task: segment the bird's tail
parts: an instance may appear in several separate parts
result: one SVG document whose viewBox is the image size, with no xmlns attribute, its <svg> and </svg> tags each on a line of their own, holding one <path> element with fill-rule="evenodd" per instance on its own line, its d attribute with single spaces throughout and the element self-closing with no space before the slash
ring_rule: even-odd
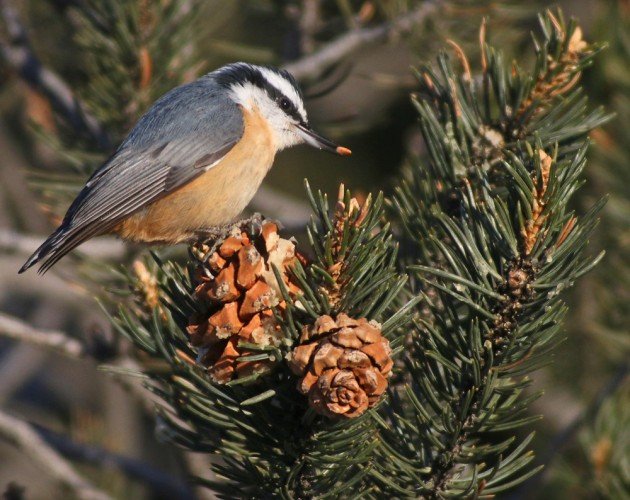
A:
<svg viewBox="0 0 630 500">
<path fill-rule="evenodd" d="M 28 259 L 20 269 L 19 272 L 21 274 L 39 262 L 44 260 L 62 244 L 65 238 L 66 230 L 64 226 L 62 225 L 46 239 Z"/>
<path fill-rule="evenodd" d="M 59 228 L 48 237 L 36 251 L 32 254 L 18 272 L 22 273 L 38 263 L 43 262 L 38 272 L 42 274 L 49 270 L 56 262 L 90 236 L 84 231 L 74 231 L 70 229 L 63 223 Z"/>
</svg>

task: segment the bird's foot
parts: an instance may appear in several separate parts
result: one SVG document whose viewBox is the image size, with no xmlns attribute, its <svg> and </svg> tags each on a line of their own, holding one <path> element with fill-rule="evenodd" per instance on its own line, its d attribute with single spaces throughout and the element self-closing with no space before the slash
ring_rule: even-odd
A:
<svg viewBox="0 0 630 500">
<path fill-rule="evenodd" d="M 201 244 L 210 248 L 209 254 L 213 253 L 224 240 L 231 236 L 237 236 L 244 232 L 254 235 L 261 233 L 264 217 L 259 213 L 255 213 L 251 217 L 231 223 L 225 225 L 199 229 L 195 232 L 196 244 Z"/>
<path fill-rule="evenodd" d="M 240 220 L 232 224 L 231 226 L 252 235 L 258 234 L 262 231 L 262 227 L 264 218 L 260 213 L 256 212 L 251 217 Z"/>
</svg>

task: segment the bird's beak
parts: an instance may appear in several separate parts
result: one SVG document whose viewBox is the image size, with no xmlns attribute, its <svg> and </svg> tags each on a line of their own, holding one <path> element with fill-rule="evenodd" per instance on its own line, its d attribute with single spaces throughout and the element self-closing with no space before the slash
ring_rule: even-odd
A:
<svg viewBox="0 0 630 500">
<path fill-rule="evenodd" d="M 338 145 L 316 133 L 307 125 L 299 124 L 297 127 L 298 134 L 302 137 L 305 142 L 310 145 L 319 149 L 335 153 L 344 156 L 351 156 L 351 150 L 347 148 Z"/>
</svg>

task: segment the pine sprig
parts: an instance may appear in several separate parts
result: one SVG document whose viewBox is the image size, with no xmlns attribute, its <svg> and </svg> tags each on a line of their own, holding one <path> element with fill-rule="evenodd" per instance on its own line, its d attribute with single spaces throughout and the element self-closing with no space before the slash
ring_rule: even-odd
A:
<svg viewBox="0 0 630 500">
<path fill-rule="evenodd" d="M 424 98 L 415 99 L 429 156 L 428 165 L 412 169 L 410 182 L 402 183 L 392 202 L 410 240 L 409 270 L 415 274 L 417 288 L 425 300 L 417 314 L 413 347 L 406 359 L 412 382 L 399 390 L 389 417 L 393 424 L 383 429 L 382 459 L 375 480 L 392 492 L 431 497 L 447 496 L 492 495 L 518 484 L 537 471 L 528 466 L 534 457 L 526 449 L 531 436 L 519 444 L 514 438 L 492 439 L 490 433 L 515 431 L 539 418 L 526 414 L 529 403 L 538 396 L 524 394 L 529 382 L 527 374 L 548 361 L 549 351 L 556 343 L 566 309 L 558 294 L 595 265 L 599 259 L 584 257 L 584 250 L 603 202 L 598 203 L 580 219 L 566 206 L 581 184 L 580 175 L 585 165 L 585 133 L 606 119 L 601 111 L 587 112 L 576 79 L 595 51 L 583 43 L 573 22 L 567 27 L 548 12 L 541 20 L 544 41 L 536 43 L 537 63 L 532 73 L 504 66 L 502 53 L 486 45 L 482 27 L 482 80 L 474 79 L 465 63 L 463 73 L 457 74 L 444 54 L 438 60 L 438 73 L 426 67 L 419 72 Z"/>
<path fill-rule="evenodd" d="M 314 214 L 307 229 L 310 246 L 313 256 L 306 267 L 298 263 L 294 269 L 294 273 L 304 294 L 298 305 L 304 308 L 312 321 L 323 314 L 334 315 L 343 312 L 353 317 L 366 317 L 380 322 L 385 313 L 390 313 L 406 282 L 407 277 L 396 272 L 398 251 L 387 223 L 383 225 L 384 209 L 382 192 L 373 200 L 370 194 L 362 205 L 341 185 L 334 211 L 330 211 L 327 196 L 320 192 L 314 194 L 307 183 L 306 187 Z M 404 321 L 402 313 L 387 318 L 388 331 L 392 331 Z M 296 323 L 295 330 L 299 330 L 300 325 Z"/>
<path fill-rule="evenodd" d="M 76 43 L 81 52 L 87 55 L 84 66 L 88 84 L 78 92 L 108 130 L 122 132 L 128 130 L 142 112 L 154 101 L 168 90 L 192 77 L 195 68 L 199 63 L 195 45 L 202 31 L 195 21 L 195 17 L 203 5 L 200 1 L 186 2 L 179 0 L 157 3 L 148 1 L 103 3 L 98 1 L 89 0 L 72 6 L 72 14 L 75 18 L 77 27 Z M 197 34 L 191 37 L 191 31 Z"/>
<path fill-rule="evenodd" d="M 128 275 L 126 281 L 132 285 L 136 299 L 132 305 L 120 306 L 114 322 L 119 332 L 132 341 L 149 359 L 145 360 L 146 372 L 151 378 L 150 388 L 163 400 L 158 429 L 168 439 L 186 448 L 218 457 L 213 466 L 218 479 L 202 482 L 226 499 L 238 488 L 242 495 L 256 498 L 274 496 L 284 498 L 307 497 L 336 498 L 364 488 L 378 439 L 377 417 L 374 411 L 367 411 L 358 417 L 338 422 L 317 415 L 309 407 L 307 399 L 296 391 L 296 379 L 282 362 L 269 373 L 236 379 L 226 384 L 215 383 L 197 362 L 201 353 L 190 344 L 186 331 L 189 317 L 200 311 L 193 280 L 195 265 L 188 270 L 173 262 L 165 262 L 155 255 L 155 264 L 135 263 L 135 275 Z M 342 313 L 384 321 L 382 331 L 393 343 L 401 325 L 408 320 L 411 303 L 397 310 L 405 279 L 396 269 L 396 250 L 387 227 L 381 224 L 384 212 L 382 194 L 360 206 L 344 188 L 334 211 L 330 212 L 325 195 L 308 193 L 313 202 L 314 214 L 309 229 L 311 244 L 307 250 L 313 257 L 296 263 L 293 271 L 301 293 L 295 297 L 278 278 L 287 304 L 284 310 L 276 309 L 276 316 L 281 325 L 284 339 L 278 346 L 258 349 L 254 356 L 282 358 L 289 353 L 303 328 L 325 314 L 337 315 Z M 254 352 L 257 346 L 247 344 Z"/>
<path fill-rule="evenodd" d="M 482 70 L 479 78 L 472 78 L 469 62 L 461 49 L 455 51 L 465 71 L 456 72 L 446 52 L 439 55 L 436 67 L 424 66 L 416 72 L 421 87 L 413 100 L 423 118 L 420 123 L 430 155 L 436 160 L 428 166 L 441 185 L 436 188 L 445 196 L 464 177 L 477 175 L 477 170 L 491 170 L 496 175 L 500 175 L 499 163 L 505 149 L 514 150 L 519 140 L 533 141 L 536 137 L 545 148 L 559 144 L 561 155 L 575 153 L 575 145 L 589 131 L 600 125 L 609 118 L 600 108 L 588 112 L 585 99 L 578 84 L 582 70 L 589 65 L 602 46 L 588 44 L 582 40 L 580 31 L 573 20 L 566 26 L 548 11 L 541 19 L 542 40 L 535 40 L 536 60 L 534 70 L 528 71 L 505 63 L 503 53 L 485 42 L 485 23 L 481 31 Z"/>
</svg>

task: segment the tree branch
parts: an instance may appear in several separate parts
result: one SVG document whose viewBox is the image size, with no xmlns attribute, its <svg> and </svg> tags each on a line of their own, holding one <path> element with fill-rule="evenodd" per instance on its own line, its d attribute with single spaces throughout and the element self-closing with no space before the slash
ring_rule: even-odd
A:
<svg viewBox="0 0 630 500">
<path fill-rule="evenodd" d="M 88 500 L 101 500 L 112 499 L 109 495 L 95 487 L 78 473 L 73 466 L 47 444 L 30 425 L 17 418 L 0 411 L 0 438 L 12 444 L 29 457 L 37 465 L 49 472 L 51 476 L 73 492 L 77 498 Z"/>
<path fill-rule="evenodd" d="M 189 499 L 194 498 L 189 486 L 181 480 L 155 468 L 142 461 L 111 452 L 98 446 L 72 441 L 69 437 L 39 426 L 34 425 L 33 430 L 47 443 L 64 456 L 70 459 L 97 466 L 101 469 L 114 469 L 130 478 L 136 479 L 149 487 L 158 496 L 164 496 L 168 498 Z"/>
<path fill-rule="evenodd" d="M 8 41 L 0 40 L 0 54 L 6 61 L 20 76 L 24 81 L 47 97 L 55 109 L 67 119 L 74 129 L 81 133 L 87 132 L 100 148 L 106 150 L 110 148 L 111 144 L 104 129 L 95 117 L 91 116 L 81 101 L 76 98 L 68 85 L 55 73 L 42 65 L 31 48 L 27 33 L 16 12 L 9 0 L 0 0 L 0 11 L 8 36 Z"/>
<path fill-rule="evenodd" d="M 82 342 L 69 336 L 64 332 L 53 330 L 36 329 L 19 319 L 0 312 L 0 337 L 4 337 L 27 344 L 45 348 L 75 359 L 83 358 L 88 356 L 98 358 L 98 354 Z M 144 409 L 148 412 L 152 412 L 158 399 L 148 390 L 130 377 L 123 377 L 115 371 L 126 372 L 130 371 L 141 372 L 141 368 L 136 361 L 126 356 L 120 356 L 114 360 L 110 367 L 110 373 L 117 382 L 139 399 Z"/>
<path fill-rule="evenodd" d="M 31 427 L 30 431 L 38 433 L 52 446 L 66 456 L 94 464 L 112 466 L 129 476 L 143 481 L 156 490 L 169 492 L 169 496 L 180 498 L 191 498 L 190 490 L 176 480 L 154 470 L 141 462 L 108 452 L 92 445 L 83 445 L 71 442 L 63 437 L 45 429 Z M 87 357 L 94 355 L 88 346 L 60 331 L 37 329 L 14 317 L 0 313 L 0 335 L 23 343 L 46 348 L 75 359 Z M 117 373 L 111 373 L 114 380 L 135 396 L 147 413 L 153 413 L 157 400 L 156 396 L 131 377 L 125 377 Z M 123 371 L 142 371 L 137 362 L 125 356 L 116 359 L 111 366 L 112 370 L 117 369 Z M 0 413 L 0 438 L 5 434 L 2 428 L 2 416 Z M 83 498 L 108 498 L 106 497 L 86 497 Z M 21 443 L 15 443 L 21 448 Z"/>
<path fill-rule="evenodd" d="M 72 358 L 81 358 L 88 354 L 86 347 L 78 340 L 70 337 L 61 331 L 49 330 L 39 330 L 18 319 L 0 312 L 0 335 L 8 338 L 53 350 Z"/>
<path fill-rule="evenodd" d="M 352 30 L 324 46 L 316 52 L 284 66 L 296 79 L 303 81 L 317 78 L 328 68 L 354 53 L 369 44 L 374 44 L 387 40 L 393 33 L 406 34 L 414 27 L 422 22 L 430 15 L 437 11 L 441 2 L 437 0 L 429 0 L 422 3 L 418 8 L 387 23 L 375 27 Z"/>
</svg>

